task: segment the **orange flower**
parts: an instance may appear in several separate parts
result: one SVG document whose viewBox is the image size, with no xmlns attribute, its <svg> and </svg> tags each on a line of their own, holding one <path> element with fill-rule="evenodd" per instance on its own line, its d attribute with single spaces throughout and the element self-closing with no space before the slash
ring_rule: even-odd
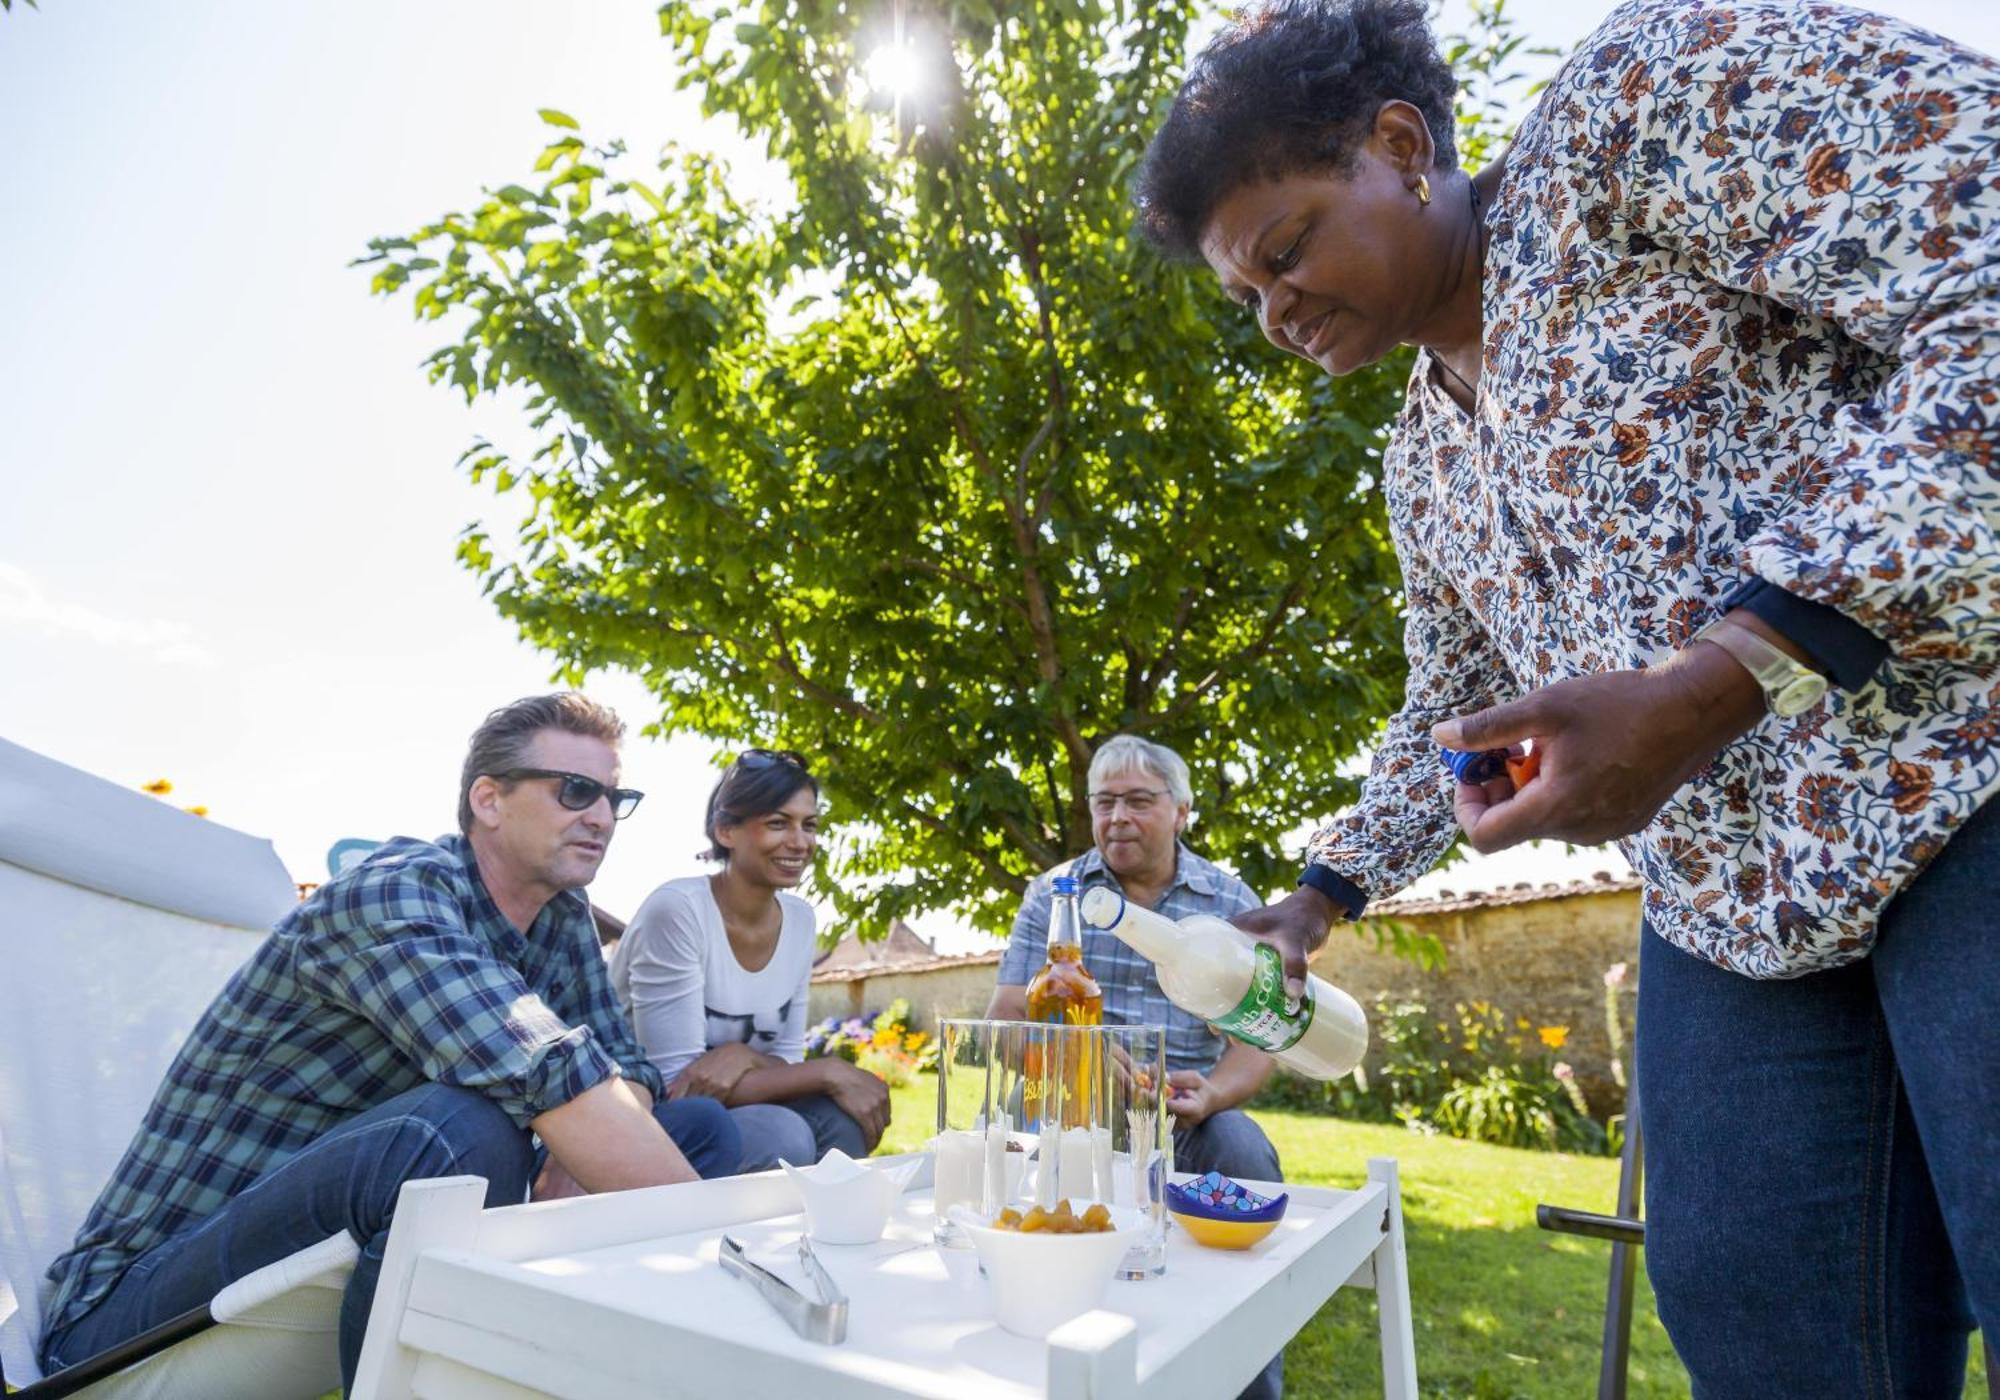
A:
<svg viewBox="0 0 2000 1400">
<path fill-rule="evenodd" d="M 1889 782 L 1886 791 L 1896 811 L 1905 815 L 1916 815 L 1922 812 L 1928 803 L 1932 792 L 1933 782 L 1932 770 L 1924 765 L 1897 760 L 1889 764 Z"/>
<path fill-rule="evenodd" d="M 1955 225 L 1943 224 L 1932 228 L 1924 234 L 1919 244 L 1920 251 L 1928 258 L 1938 261 L 1948 260 L 1958 254 L 1962 246 L 1952 235 Z"/>
<path fill-rule="evenodd" d="M 1644 460 L 1650 448 L 1650 434 L 1643 425 L 1636 423 L 1613 423 L 1613 440 L 1616 445 L 1619 464 L 1625 467 L 1631 467 Z"/>
<path fill-rule="evenodd" d="M 1538 1035 L 1543 1044 L 1551 1049 L 1561 1049 L 1565 1045 L 1569 1032 L 1566 1026 L 1541 1026 L 1538 1031 Z"/>
<path fill-rule="evenodd" d="M 1884 100 L 1880 106 L 1890 118 L 1892 141 L 1888 148 L 1891 154 L 1905 154 L 1942 140 L 1956 125 L 1956 99 L 1946 91 L 1925 91 L 1917 94 L 1899 94 Z"/>
<path fill-rule="evenodd" d="M 1825 840 L 1838 841 L 1846 839 L 1848 831 L 1845 825 L 1845 805 L 1851 784 L 1829 774 L 1816 774 L 1804 780 L 1798 789 L 1797 810 L 1800 823 L 1813 835 Z"/>
<path fill-rule="evenodd" d="M 1845 191 L 1851 189 L 1851 178 L 1848 173 L 1850 154 L 1838 145 L 1828 144 L 1818 148 L 1808 156 L 1805 168 L 1808 193 L 1817 199 L 1836 191 Z"/>
<path fill-rule="evenodd" d="M 1628 69 L 1620 83 L 1620 97 L 1628 104 L 1636 104 L 1640 99 L 1654 90 L 1654 85 L 1650 74 L 1644 62 L 1634 62 Z"/>
<path fill-rule="evenodd" d="M 198 818 L 207 818 L 209 814 L 209 809 L 204 805 L 192 805 L 183 809 Z"/>
<path fill-rule="evenodd" d="M 141 786 L 141 790 L 151 795 L 158 796 L 165 796 L 173 792 L 173 784 L 165 778 L 159 778 Z"/>
</svg>

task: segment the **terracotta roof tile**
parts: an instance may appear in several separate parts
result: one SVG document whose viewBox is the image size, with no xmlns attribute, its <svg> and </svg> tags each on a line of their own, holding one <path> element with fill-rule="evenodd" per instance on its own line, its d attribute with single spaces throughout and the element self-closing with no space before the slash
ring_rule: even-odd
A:
<svg viewBox="0 0 2000 1400">
<path fill-rule="evenodd" d="M 927 972 L 961 966 L 997 965 L 1003 955 L 1000 949 L 959 955 L 934 955 L 923 960 L 890 964 L 866 964 L 830 967 L 823 964 L 814 968 L 810 981 L 815 984 L 845 982 L 875 977 Z"/>
<path fill-rule="evenodd" d="M 820 973 L 855 968 L 865 968 L 875 972 L 901 971 L 916 965 L 926 964 L 938 956 L 932 944 L 920 936 L 900 918 L 892 922 L 888 935 L 883 939 L 864 942 L 854 934 L 846 935 L 830 950 L 820 955 L 814 962 L 815 979 Z"/>
</svg>

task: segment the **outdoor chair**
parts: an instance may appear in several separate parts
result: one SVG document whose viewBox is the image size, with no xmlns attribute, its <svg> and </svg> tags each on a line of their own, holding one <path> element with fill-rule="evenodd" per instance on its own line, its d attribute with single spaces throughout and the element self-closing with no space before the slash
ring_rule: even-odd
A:
<svg viewBox="0 0 2000 1400">
<path fill-rule="evenodd" d="M 1602 1338 L 1597 1400 L 1626 1400 L 1638 1257 L 1645 1243 L 1645 1225 L 1640 1213 L 1642 1200 L 1643 1142 L 1636 1075 L 1628 1074 L 1620 1173 L 1615 1214 L 1608 1215 L 1548 1204 L 1537 1205 L 1537 1223 L 1543 1229 L 1612 1241 Z"/>
<path fill-rule="evenodd" d="M 204 1008 L 298 894 L 269 844 L 0 741 L 0 962 L 8 971 L 0 997 L 0 1276 L 0 1378 L 37 1400 L 58 1395 L 264 1400 L 311 1399 L 339 1386 L 336 1315 L 357 1248 L 344 1232 L 237 1282 L 201 1308 L 110 1354 L 43 1380 L 37 1358 L 50 1291 L 42 1278 L 53 1257 L 65 1250 L 134 1133 L 166 1068 Z"/>
</svg>

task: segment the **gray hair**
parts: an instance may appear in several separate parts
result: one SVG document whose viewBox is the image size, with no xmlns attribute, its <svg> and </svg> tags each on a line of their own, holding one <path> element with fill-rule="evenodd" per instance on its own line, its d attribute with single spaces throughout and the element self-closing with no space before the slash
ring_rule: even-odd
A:
<svg viewBox="0 0 2000 1400">
<path fill-rule="evenodd" d="M 1117 735 L 1107 740 L 1095 750 L 1088 772 L 1088 784 L 1094 791 L 1101 780 L 1137 769 L 1148 772 L 1163 782 L 1177 804 L 1193 804 L 1189 767 L 1177 753 L 1165 746 L 1131 735 Z"/>
<path fill-rule="evenodd" d="M 473 823 L 469 792 L 480 775 L 495 775 L 523 765 L 528 748 L 536 734 L 550 729 L 598 739 L 616 748 L 622 740 L 625 727 L 615 712 L 576 691 L 521 699 L 491 712 L 472 735 L 461 776 L 458 817 L 461 834 L 470 835 Z"/>
</svg>

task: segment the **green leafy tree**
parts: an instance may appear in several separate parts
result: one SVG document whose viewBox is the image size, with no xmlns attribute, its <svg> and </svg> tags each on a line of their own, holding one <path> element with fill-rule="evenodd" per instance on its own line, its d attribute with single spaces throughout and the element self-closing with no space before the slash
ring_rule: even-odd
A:
<svg viewBox="0 0 2000 1400">
<path fill-rule="evenodd" d="M 661 703 L 655 730 L 794 746 L 813 755 L 833 802 L 821 883 L 843 915 L 880 929 L 891 915 L 950 905 L 988 927 L 1003 927 L 1027 876 L 1090 845 L 1085 769 L 1098 742 L 1131 731 L 1171 744 L 1190 760 L 1197 791 L 1196 843 L 1264 889 L 1291 881 L 1283 834 L 1353 798 L 1352 760 L 1402 695 L 1398 578 L 1374 473 L 1408 361 L 1338 380 L 1274 352 L 1203 271 L 1165 264 L 1133 236 L 1127 179 L 1176 86 L 1196 5 L 1088 0 L 968 0 L 892 13 L 819 0 L 702 0 L 663 8 L 662 29 L 709 115 L 732 118 L 789 176 L 790 198 L 760 208 L 713 158 L 673 148 L 645 167 L 557 111 L 534 177 L 408 235 L 371 244 L 374 285 L 460 333 L 430 359 L 431 375 L 472 397 L 524 390 L 539 449 L 523 460 L 480 442 L 463 463 L 522 513 L 510 532 L 469 527 L 459 550 L 503 614 L 573 682 L 604 666 L 635 672 Z"/>
</svg>

